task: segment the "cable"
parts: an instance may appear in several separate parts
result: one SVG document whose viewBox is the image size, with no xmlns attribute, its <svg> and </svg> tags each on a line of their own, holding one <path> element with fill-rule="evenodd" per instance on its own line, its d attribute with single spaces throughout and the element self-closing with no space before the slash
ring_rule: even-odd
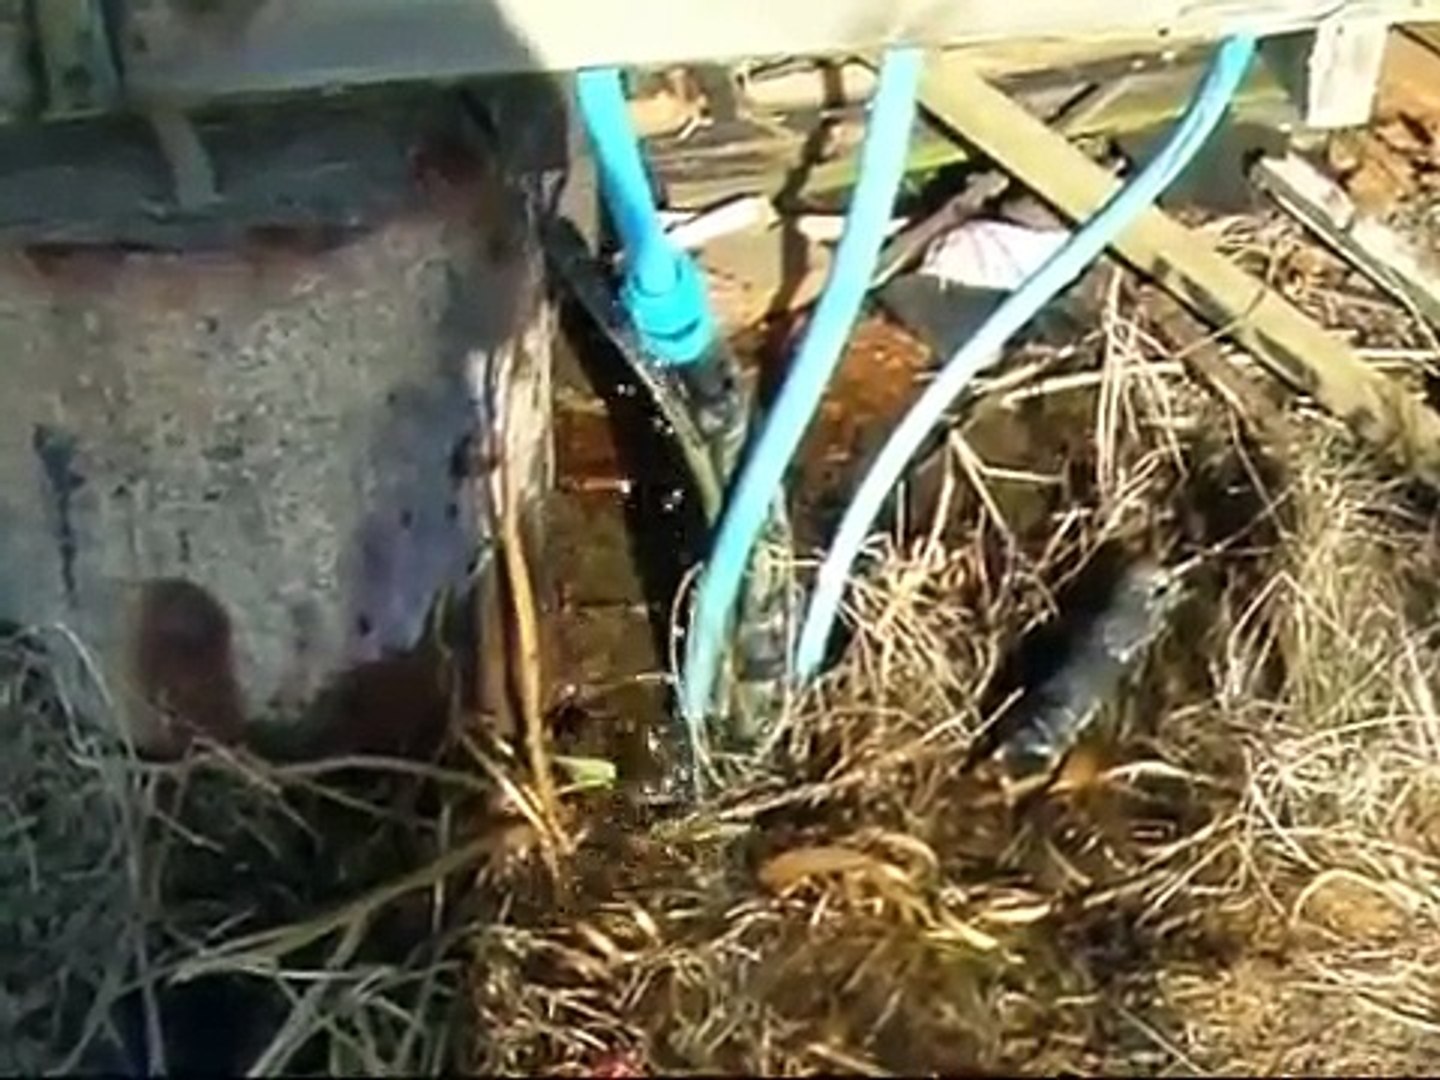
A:
<svg viewBox="0 0 1440 1080">
<path fill-rule="evenodd" d="M 889 51 L 883 61 L 861 158 L 859 180 L 836 256 L 807 334 L 740 475 L 721 521 L 711 557 L 701 577 L 680 690 L 681 706 L 693 742 L 699 747 L 704 719 L 710 708 L 734 606 L 752 554 L 775 500 L 780 496 L 784 476 L 835 367 L 868 287 L 903 172 L 922 62 L 920 49 L 907 48 Z"/>
<path fill-rule="evenodd" d="M 658 215 L 617 67 L 583 70 L 576 74 L 576 100 L 597 161 L 605 201 L 625 252 L 625 274 L 620 296 L 644 348 L 661 366 L 688 366 L 702 359 L 715 344 L 718 336 L 702 276 L 693 259 L 666 236 Z"/>
<path fill-rule="evenodd" d="M 1102 253 L 1108 244 L 1153 203 L 1194 157 L 1223 117 L 1253 58 L 1257 43 L 1250 36 L 1237 36 L 1223 42 L 1182 121 L 1157 156 L 1106 204 L 999 307 L 969 341 L 959 349 L 899 423 L 861 483 L 840 524 L 830 550 L 822 564 L 797 647 L 796 678 L 806 681 L 819 669 L 852 567 L 882 507 L 920 446 L 977 372 L 999 355 L 1009 339 Z"/>
</svg>

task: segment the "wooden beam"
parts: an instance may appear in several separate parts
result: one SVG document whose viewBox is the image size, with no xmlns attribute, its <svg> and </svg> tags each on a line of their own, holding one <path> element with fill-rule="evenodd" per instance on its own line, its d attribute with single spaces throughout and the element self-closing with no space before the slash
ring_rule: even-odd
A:
<svg viewBox="0 0 1440 1080">
<path fill-rule="evenodd" d="M 271 0 L 243 5 L 133 4 L 117 43 L 131 101 L 192 100 L 415 79 L 442 79 L 530 71 L 562 71 L 597 65 L 643 66 L 749 57 L 854 53 L 903 43 L 944 46 L 1006 41 L 1133 40 L 1158 49 L 1183 39 L 1211 39 L 1241 31 L 1265 35 L 1309 29 L 1332 17 L 1390 22 L 1440 20 L 1440 0 L 1155 0 L 1149 3 L 1097 3 L 1093 0 L 1033 0 L 1005 3 L 988 0 L 829 0 L 825 3 L 777 3 L 772 0 L 613 0 L 581 13 L 571 0 Z"/>
<path fill-rule="evenodd" d="M 1433 50 L 1440 51 L 1440 23 L 1413 25 L 1406 28 L 1406 33 L 1415 40 L 1426 45 Z"/>
<path fill-rule="evenodd" d="M 1434 27 L 1414 27 L 1392 34 L 1388 45 L 1377 111 L 1382 115 L 1405 112 L 1440 115 L 1440 26 Z"/>
<path fill-rule="evenodd" d="M 1318 129 L 1362 126 L 1370 121 L 1375 104 L 1389 32 L 1389 23 L 1381 19 L 1348 20 L 1332 18 L 1322 23 L 1314 33 L 1308 62 L 1304 120 L 1307 126 Z"/>
<path fill-rule="evenodd" d="M 1343 189 L 1300 157 L 1293 155 L 1283 159 L 1267 159 L 1258 163 L 1252 175 L 1260 187 L 1329 246 L 1387 291 L 1440 328 L 1440 255 L 1378 219 L 1359 210 Z"/>
<path fill-rule="evenodd" d="M 681 139 L 665 136 L 651 140 L 649 151 L 656 172 L 662 179 L 670 206 L 701 208 L 732 196 L 756 193 L 776 194 L 801 162 L 808 132 L 801 126 L 783 126 L 744 119 Z M 1203 71 L 1202 57 L 1150 70 L 1104 77 L 1084 70 L 1074 73 L 1071 82 L 1033 90 L 1029 85 L 1035 74 L 1017 77 L 1011 93 L 1033 111 L 1044 113 L 1058 102 L 1068 102 L 1054 127 L 1068 138 L 1082 139 L 1094 136 L 1121 137 L 1148 131 L 1173 119 L 1183 109 Z M 840 117 L 832 136 L 845 147 L 806 170 L 801 188 L 788 194 L 802 201 L 853 185 L 858 176 L 859 147 L 865 131 L 863 111 L 857 107 Z M 1283 129 L 1297 116 L 1284 87 L 1268 64 L 1257 64 L 1232 103 L 1231 115 L 1251 123 Z M 946 133 L 924 122 L 913 129 L 906 161 L 906 174 L 918 174 L 966 161 L 967 152 Z"/>
<path fill-rule="evenodd" d="M 1337 15 L 1321 22 L 1313 32 L 1291 35 L 1267 43 L 1267 51 L 1299 105 L 1304 127 L 1316 131 L 1361 126 L 1369 122 L 1374 111 L 1391 25 L 1381 18 L 1351 18 Z"/>
<path fill-rule="evenodd" d="M 1298 310 L 1274 290 L 1221 256 L 1200 233 L 1185 227 L 1158 209 L 1151 209 L 1126 231 L 1114 245 L 1124 260 L 1170 292 L 1185 305 L 1252 353 L 1268 370 L 1342 419 L 1365 441 L 1433 486 L 1440 487 L 1440 417 L 1397 383 L 1365 364 L 1347 345 Z M 961 62 L 932 63 L 922 84 L 922 100 L 934 115 L 963 139 L 1021 180 L 1073 221 L 1085 220 L 1119 188 L 1116 179 Z"/>
</svg>

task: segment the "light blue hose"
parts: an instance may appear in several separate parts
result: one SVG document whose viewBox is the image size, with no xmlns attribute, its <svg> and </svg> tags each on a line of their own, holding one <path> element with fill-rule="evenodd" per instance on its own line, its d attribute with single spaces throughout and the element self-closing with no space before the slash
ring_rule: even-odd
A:
<svg viewBox="0 0 1440 1080">
<path fill-rule="evenodd" d="M 700 360 L 716 342 L 717 334 L 702 276 L 693 259 L 669 239 L 662 228 L 643 162 L 639 141 L 630 118 L 619 69 L 611 67 L 580 71 L 576 77 L 576 99 L 598 166 L 605 201 L 625 254 L 625 274 L 620 296 L 646 352 L 662 366 L 684 366 Z"/>
<path fill-rule="evenodd" d="M 1159 154 L 1103 207 L 1004 302 L 951 359 L 900 422 L 867 473 L 843 517 L 830 550 L 822 564 L 797 647 L 796 677 L 807 681 L 819 669 L 852 567 L 881 509 L 919 448 L 978 370 L 997 357 L 1009 339 L 1103 252 L 1106 246 L 1148 208 L 1194 157 L 1223 117 L 1250 64 L 1257 45 L 1252 37 L 1233 37 L 1222 44 L 1186 114 Z"/>
<path fill-rule="evenodd" d="M 861 156 L 859 179 L 835 259 L 802 345 L 739 476 L 723 515 L 711 556 L 700 579 L 680 690 L 681 709 L 697 741 L 714 692 L 734 607 L 750 559 L 798 445 L 813 416 L 859 312 L 883 243 L 905 162 L 923 56 L 917 48 L 892 49 L 884 58 Z"/>
</svg>

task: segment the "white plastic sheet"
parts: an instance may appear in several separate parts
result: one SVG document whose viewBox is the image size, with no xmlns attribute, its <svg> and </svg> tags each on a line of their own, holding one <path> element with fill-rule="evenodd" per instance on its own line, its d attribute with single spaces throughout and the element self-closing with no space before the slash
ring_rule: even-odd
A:
<svg viewBox="0 0 1440 1080">
<path fill-rule="evenodd" d="M 926 252 L 918 272 L 952 284 L 1001 292 L 1013 291 L 1064 243 L 1070 233 L 1061 229 L 1040 230 L 994 219 L 975 219 L 965 223 L 936 240 Z"/>
</svg>

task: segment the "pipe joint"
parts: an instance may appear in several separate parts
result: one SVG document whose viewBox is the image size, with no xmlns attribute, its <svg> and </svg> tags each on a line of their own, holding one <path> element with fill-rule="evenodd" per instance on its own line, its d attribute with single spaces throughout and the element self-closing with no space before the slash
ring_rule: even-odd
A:
<svg viewBox="0 0 1440 1080">
<path fill-rule="evenodd" d="M 671 262 L 674 277 L 666 289 L 653 290 L 653 275 L 626 272 L 621 289 L 621 301 L 629 314 L 643 347 L 660 366 L 681 367 L 695 362 L 705 355 L 715 339 L 716 329 L 710 310 L 704 279 L 693 259 L 683 252 L 677 252 Z"/>
</svg>

